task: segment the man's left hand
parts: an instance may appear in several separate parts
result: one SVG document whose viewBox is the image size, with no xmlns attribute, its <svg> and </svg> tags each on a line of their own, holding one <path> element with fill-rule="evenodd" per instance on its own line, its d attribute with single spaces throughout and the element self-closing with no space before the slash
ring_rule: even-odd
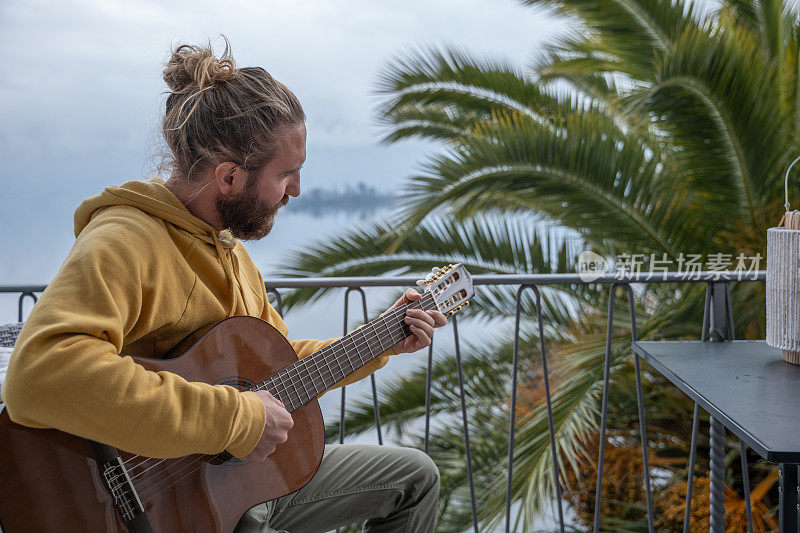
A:
<svg viewBox="0 0 800 533">
<path fill-rule="evenodd" d="M 427 310 L 408 308 L 404 319 L 406 324 L 408 324 L 412 334 L 391 348 L 397 353 L 412 353 L 430 345 L 435 328 L 444 326 L 447 322 L 446 318 L 439 310 Z M 408 288 L 401 298 L 391 307 L 387 311 L 394 309 L 403 304 L 419 300 L 423 296 L 414 289 Z"/>
</svg>

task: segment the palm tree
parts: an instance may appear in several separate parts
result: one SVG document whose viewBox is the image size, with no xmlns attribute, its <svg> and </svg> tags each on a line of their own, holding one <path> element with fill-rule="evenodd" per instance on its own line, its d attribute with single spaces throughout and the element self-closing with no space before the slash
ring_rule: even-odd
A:
<svg viewBox="0 0 800 533">
<path fill-rule="evenodd" d="M 522 68 L 498 59 L 478 59 L 461 50 L 437 47 L 408 52 L 392 60 L 380 76 L 378 90 L 383 99 L 379 114 L 387 129 L 385 143 L 424 138 L 437 145 L 420 174 L 408 180 L 405 204 L 387 221 L 367 224 L 291 257 L 283 275 L 367 275 L 425 271 L 433 264 L 461 261 L 474 273 L 531 273 L 574 272 L 577 252 L 585 247 L 609 258 L 631 252 L 677 261 L 682 253 L 721 254 L 735 265 L 738 257 L 765 256 L 766 228 L 776 224 L 782 211 L 782 172 L 800 148 L 796 140 L 800 121 L 800 30 L 797 7 L 777 0 L 726 0 L 706 10 L 684 0 L 525 0 L 523 4 L 544 8 L 570 21 L 573 28 L 541 50 L 533 63 Z M 542 289 L 559 461 L 569 504 L 584 524 L 591 512 L 593 484 L 578 483 L 579 473 L 592 471 L 591 449 L 596 446 L 608 295 L 600 286 L 561 286 Z M 489 526 L 501 523 L 504 511 L 508 412 L 510 344 L 490 341 L 471 348 L 464 362 L 467 394 L 475 406 L 495 406 L 471 410 L 470 426 L 480 520 Z M 523 327 L 521 405 L 517 417 L 513 499 L 519 507 L 516 526 L 525 531 L 555 496 L 546 420 L 541 393 L 537 329 L 529 323 Z M 456 360 L 450 354 L 436 363 L 432 406 L 437 419 L 430 451 L 443 473 L 442 530 L 461 531 L 471 523 L 460 425 Z M 656 511 L 665 516 L 676 511 L 661 507 L 674 499 L 685 471 L 690 406 L 684 397 L 655 374 L 647 374 L 645 385 L 649 438 L 657 467 L 670 475 L 655 488 L 665 496 Z M 703 287 L 657 285 L 646 287 L 637 296 L 637 321 L 640 338 L 698 338 L 702 313 Z M 614 335 L 609 427 L 615 429 L 614 447 L 632 446 L 637 439 L 629 330 L 622 301 Z M 422 446 L 412 427 L 423 413 L 425 372 L 419 371 L 382 390 L 381 420 L 406 444 Z M 763 285 L 741 283 L 732 290 L 737 333 L 763 339 Z M 483 291 L 467 315 L 476 320 L 513 316 L 513 287 Z M 632 500 L 625 511 L 604 509 L 608 527 L 637 529 L 643 511 Z M 365 399 L 350 407 L 347 430 L 354 434 L 371 428 L 372 404 Z M 764 468 L 752 474 L 764 506 L 771 502 L 771 475 Z M 299 290 L 287 300 L 288 306 L 306 303 L 322 295 Z M 535 312 L 531 299 L 522 301 L 526 317 Z"/>
</svg>

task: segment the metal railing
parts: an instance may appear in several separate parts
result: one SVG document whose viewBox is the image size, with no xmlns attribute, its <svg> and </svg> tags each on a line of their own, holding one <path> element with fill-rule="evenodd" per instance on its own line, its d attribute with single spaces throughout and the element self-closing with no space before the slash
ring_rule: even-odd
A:
<svg viewBox="0 0 800 533">
<path fill-rule="evenodd" d="M 661 283 L 706 283 L 706 290 L 701 340 L 730 341 L 735 337 L 730 296 L 730 282 L 765 282 L 767 272 L 712 271 L 714 272 L 626 274 L 623 279 L 614 274 L 606 274 L 587 281 L 577 274 L 509 275 L 473 275 L 476 297 L 480 299 L 480 286 L 517 286 L 510 400 L 508 462 L 505 531 L 512 530 L 511 504 L 519 358 L 520 322 L 522 315 L 522 296 L 526 290 L 534 293 L 545 397 L 559 528 L 563 532 L 565 527 L 549 381 L 540 288 L 545 286 L 598 284 L 609 286 L 609 296 L 597 476 L 593 531 L 599 531 L 602 500 L 602 487 L 609 390 L 615 295 L 618 288 L 625 289 L 630 313 L 632 342 L 637 340 L 634 285 Z M 368 322 L 366 287 L 414 287 L 417 277 L 290 278 L 265 280 L 267 292 L 275 297 L 275 308 L 283 315 L 282 289 L 321 288 L 345 288 L 343 308 L 344 324 L 342 333 L 347 333 L 350 293 L 361 295 L 363 321 Z M 724 526 L 725 430 L 720 422 L 710 417 L 710 523 L 712 532 L 722 531 Z M 452 316 L 451 320 L 458 376 L 462 423 L 470 493 L 472 525 L 475 532 L 479 531 L 468 423 L 457 316 Z M 639 356 L 634 352 L 634 363 L 648 529 L 654 532 L 654 522 L 645 415 Z M 695 465 L 700 409 L 695 402 L 688 472 L 684 531 L 688 531 Z M 36 293 L 44 291 L 45 285 L 0 285 L 0 293 L 19 293 L 19 321 L 23 320 L 23 302 L 27 298 L 37 301 Z M 433 344 L 428 349 L 424 446 L 427 453 L 430 435 L 431 377 L 433 350 Z M 750 503 L 746 445 L 740 441 L 748 528 L 749 533 L 753 531 L 752 513 Z M 379 443 L 383 443 L 379 412 L 379 402 L 374 373 L 371 378 L 374 411 Z M 339 442 L 344 442 L 346 388 L 342 386 Z"/>
</svg>

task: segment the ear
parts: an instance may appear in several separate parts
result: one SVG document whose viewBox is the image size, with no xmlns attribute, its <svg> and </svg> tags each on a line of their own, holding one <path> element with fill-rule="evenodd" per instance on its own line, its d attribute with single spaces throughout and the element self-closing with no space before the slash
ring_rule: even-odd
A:
<svg viewBox="0 0 800 533">
<path fill-rule="evenodd" d="M 246 187 L 246 175 L 243 169 L 233 162 L 224 162 L 217 165 L 214 170 L 214 175 L 217 186 L 221 194 L 226 195 L 233 194 L 237 194 Z"/>
</svg>

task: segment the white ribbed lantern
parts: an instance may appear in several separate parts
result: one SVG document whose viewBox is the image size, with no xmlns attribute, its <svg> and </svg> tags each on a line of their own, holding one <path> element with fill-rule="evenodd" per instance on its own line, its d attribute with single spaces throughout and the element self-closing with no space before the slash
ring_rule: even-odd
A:
<svg viewBox="0 0 800 533">
<path fill-rule="evenodd" d="M 783 360 L 800 365 L 800 229 L 788 229 L 784 227 L 768 228 L 767 237 L 766 318 L 767 329 L 766 340 L 768 345 L 779 348 L 783 351 Z"/>
<path fill-rule="evenodd" d="M 785 185 L 786 191 L 785 204 L 786 212 L 778 227 L 768 229 L 767 234 L 766 318 L 766 341 L 768 345 L 781 349 L 783 360 L 795 364 L 800 364 L 800 211 L 790 211 L 788 199 L 788 179 L 789 171 L 787 170 Z M 799 159 L 790 164 L 789 170 Z"/>
</svg>

